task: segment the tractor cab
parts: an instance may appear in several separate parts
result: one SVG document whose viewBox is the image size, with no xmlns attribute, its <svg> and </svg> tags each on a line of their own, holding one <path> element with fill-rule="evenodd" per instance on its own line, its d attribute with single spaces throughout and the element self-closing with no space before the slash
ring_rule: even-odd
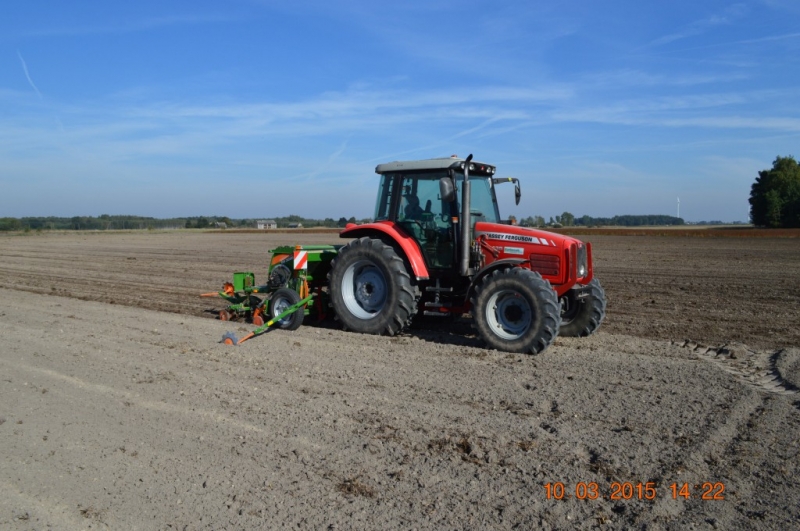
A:
<svg viewBox="0 0 800 531">
<path fill-rule="evenodd" d="M 471 188 L 471 198 L 469 208 L 469 232 L 473 233 L 476 222 L 501 223 L 494 187 L 497 183 L 511 180 L 492 178 L 496 170 L 494 166 L 452 157 L 419 161 L 386 163 L 377 166 L 376 171 L 381 177 L 374 218 L 376 222 L 385 221 L 394 222 L 418 244 L 428 267 L 433 270 L 452 269 L 457 262 L 460 229 L 459 224 L 462 214 L 462 200 L 457 191 L 463 187 L 465 170 L 467 163 Z M 517 203 L 519 200 L 519 186 L 517 182 Z"/>
</svg>

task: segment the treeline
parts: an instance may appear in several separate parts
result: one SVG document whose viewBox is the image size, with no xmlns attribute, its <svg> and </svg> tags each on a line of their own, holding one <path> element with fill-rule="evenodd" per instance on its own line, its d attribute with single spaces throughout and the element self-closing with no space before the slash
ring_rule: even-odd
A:
<svg viewBox="0 0 800 531">
<path fill-rule="evenodd" d="M 800 166 L 794 157 L 776 157 L 772 169 L 760 171 L 755 183 L 751 187 L 751 192 L 749 200 L 751 207 L 750 214 L 752 223 L 757 226 L 775 228 L 795 228 L 800 227 Z"/>
<path fill-rule="evenodd" d="M 348 223 L 366 223 L 372 221 L 370 218 L 358 219 L 354 217 L 326 218 L 322 219 L 308 218 L 297 215 L 269 218 L 253 218 L 235 219 L 225 216 L 199 216 L 163 219 L 129 215 L 104 215 L 99 216 L 47 217 L 0 218 L 0 231 L 85 230 L 99 231 L 112 230 L 143 230 L 188 228 L 192 229 L 231 228 L 256 228 L 259 221 L 273 220 L 279 229 L 299 226 L 314 227 L 342 228 Z M 541 216 L 529 216 L 518 221 L 520 225 L 529 227 L 612 226 L 680 225 L 684 224 L 683 219 L 665 215 L 625 215 L 608 218 L 585 215 L 577 218 L 568 212 L 546 219 Z"/>
<path fill-rule="evenodd" d="M 611 218 L 599 217 L 595 218 L 590 216 L 585 215 L 577 219 L 575 225 L 586 226 L 650 226 L 682 225 L 686 222 L 681 218 L 667 215 L 627 215 L 615 216 Z"/>
<path fill-rule="evenodd" d="M 233 219 L 226 216 L 199 216 L 163 219 L 129 215 L 112 215 L 104 214 L 98 217 L 90 216 L 58 217 L 28 217 L 16 218 L 8 217 L 0 218 L 0 231 L 87 230 L 97 231 L 114 230 L 144 230 L 190 228 L 206 229 L 211 228 L 255 228 L 258 219 Z M 340 217 L 339 219 L 328 218 L 322 219 L 306 218 L 296 215 L 260 219 L 270 219 L 276 222 L 278 229 L 299 225 L 306 227 L 343 227 L 350 222 L 363 223 L 372 220 Z"/>
<path fill-rule="evenodd" d="M 260 221 L 274 221 L 278 228 L 287 228 L 299 226 L 306 227 L 323 227 L 332 228 L 343 227 L 348 223 L 364 223 L 373 221 L 369 218 L 359 220 L 352 216 L 349 218 L 341 217 L 337 220 L 330 218 L 321 219 L 307 218 L 297 215 L 288 215 L 290 216 L 252 219 L 248 218 L 244 219 L 233 219 L 226 217 L 197 217 L 187 218 L 183 226 L 186 228 L 255 228 Z"/>
<path fill-rule="evenodd" d="M 639 226 L 652 226 L 681 225 L 686 224 L 682 218 L 666 215 L 623 215 L 611 217 L 594 217 L 586 215 L 576 217 L 567 211 L 560 215 L 551 217 L 546 222 L 543 216 L 530 216 L 520 220 L 519 225 L 533 227 L 560 227 L 581 226 L 585 227 L 600 226 L 622 226 L 626 227 Z"/>
<path fill-rule="evenodd" d="M 115 230 L 138 229 L 164 229 L 182 227 L 186 221 L 180 218 L 162 219 L 129 215 L 109 215 L 105 214 L 98 217 L 90 216 L 58 217 L 51 216 L 47 217 L 0 218 L 0 231 L 37 230 Z"/>
</svg>

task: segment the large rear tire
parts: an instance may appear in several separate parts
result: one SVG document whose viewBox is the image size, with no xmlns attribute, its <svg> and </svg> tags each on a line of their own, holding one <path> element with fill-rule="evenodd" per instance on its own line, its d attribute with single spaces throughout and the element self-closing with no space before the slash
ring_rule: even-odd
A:
<svg viewBox="0 0 800 531">
<path fill-rule="evenodd" d="M 561 306 L 561 321 L 560 335 L 567 337 L 585 337 L 591 335 L 598 329 L 604 318 L 607 303 L 604 290 L 597 279 L 593 279 L 588 285 L 590 292 L 589 296 L 582 299 L 577 299 L 571 289 L 562 297 Z"/>
<path fill-rule="evenodd" d="M 551 345 L 559 333 L 560 313 L 557 296 L 550 284 L 537 273 L 521 268 L 511 268 L 494 271 L 485 277 L 477 288 L 473 300 L 473 316 L 477 330 L 482 338 L 490 348 L 511 352 L 535 354 L 541 352 Z"/>
<path fill-rule="evenodd" d="M 331 301 L 336 316 L 345 328 L 360 333 L 395 335 L 409 325 L 417 310 L 415 291 L 403 261 L 392 247 L 377 239 L 364 237 L 352 241 L 341 249 L 331 265 L 331 270 L 328 276 Z"/>
</svg>

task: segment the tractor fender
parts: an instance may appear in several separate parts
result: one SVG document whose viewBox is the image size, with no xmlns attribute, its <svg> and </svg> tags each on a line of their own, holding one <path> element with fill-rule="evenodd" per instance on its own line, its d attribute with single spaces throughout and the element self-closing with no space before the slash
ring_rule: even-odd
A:
<svg viewBox="0 0 800 531">
<path fill-rule="evenodd" d="M 520 266 L 520 265 L 528 262 L 527 260 L 520 258 L 505 258 L 488 264 L 478 271 L 471 281 L 466 295 L 465 302 L 469 302 L 470 301 L 475 289 L 480 283 L 484 277 L 496 270 Z"/>
<path fill-rule="evenodd" d="M 386 243 L 398 247 L 403 254 L 402 258 L 406 259 L 412 270 L 413 274 L 417 280 L 429 280 L 429 272 L 425 263 L 424 258 L 417 242 L 406 233 L 403 229 L 393 222 L 389 221 L 381 221 L 379 222 L 360 225 L 350 223 L 338 234 L 342 238 L 358 238 L 366 236 L 380 239 Z"/>
</svg>

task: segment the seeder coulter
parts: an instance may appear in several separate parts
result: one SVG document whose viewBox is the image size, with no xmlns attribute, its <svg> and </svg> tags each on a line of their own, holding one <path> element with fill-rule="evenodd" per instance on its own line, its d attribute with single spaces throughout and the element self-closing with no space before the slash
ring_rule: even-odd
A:
<svg viewBox="0 0 800 531">
<path fill-rule="evenodd" d="M 301 326 L 305 317 L 313 313 L 320 319 L 324 319 L 328 305 L 326 285 L 331 262 L 341 246 L 325 245 L 283 246 L 273 249 L 266 284 L 256 286 L 254 272 L 237 272 L 233 274 L 233 282 L 226 282 L 221 291 L 201 294 L 202 297 L 220 297 L 230 304 L 219 312 L 219 319 L 225 321 L 243 319 L 258 327 L 240 340 L 231 332 L 225 333 L 221 342 L 228 345 L 237 345 L 268 330 L 275 325 L 285 330 L 295 330 Z"/>
</svg>

